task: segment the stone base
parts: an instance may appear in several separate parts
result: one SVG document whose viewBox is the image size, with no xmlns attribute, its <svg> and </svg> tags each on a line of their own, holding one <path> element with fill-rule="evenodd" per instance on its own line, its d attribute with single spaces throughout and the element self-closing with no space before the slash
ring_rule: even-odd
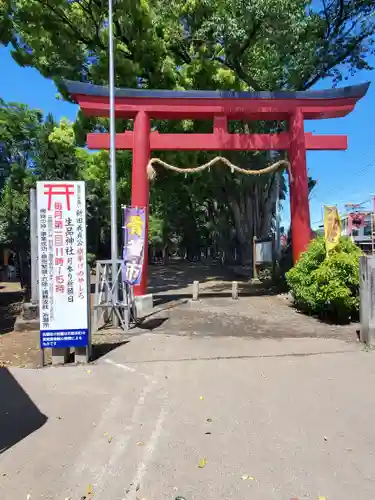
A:
<svg viewBox="0 0 375 500">
<path fill-rule="evenodd" d="M 30 319 L 32 320 L 25 319 L 20 316 L 19 315 L 16 319 L 14 326 L 14 331 L 19 331 L 17 332 L 26 331 L 35 331 L 39 330 L 40 326 L 39 318 L 37 319 Z"/>
<path fill-rule="evenodd" d="M 23 303 L 22 308 L 22 312 L 21 314 L 23 319 L 28 320 L 39 320 L 39 306 L 35 304 L 29 303 Z"/>
<path fill-rule="evenodd" d="M 134 298 L 135 302 L 136 312 L 137 318 L 142 318 L 146 316 L 152 312 L 153 308 L 153 295 L 151 294 L 145 294 L 147 295 L 137 296 Z"/>
<path fill-rule="evenodd" d="M 89 362 L 90 355 L 89 352 L 89 347 L 75 347 L 75 363 L 80 364 L 85 364 Z"/>
<path fill-rule="evenodd" d="M 27 302 L 22 304 L 21 314 L 17 317 L 15 322 L 14 329 L 16 331 L 22 331 L 39 330 L 40 326 L 39 315 L 39 309 L 38 305 Z"/>
<path fill-rule="evenodd" d="M 66 363 L 69 359 L 70 353 L 70 349 L 68 348 L 52 348 L 52 365 L 61 365 Z"/>
</svg>

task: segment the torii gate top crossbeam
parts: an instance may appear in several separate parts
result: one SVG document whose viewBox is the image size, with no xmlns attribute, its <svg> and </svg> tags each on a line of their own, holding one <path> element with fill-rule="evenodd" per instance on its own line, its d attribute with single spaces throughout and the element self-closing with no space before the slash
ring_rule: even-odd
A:
<svg viewBox="0 0 375 500">
<path fill-rule="evenodd" d="M 245 92 L 223 91 L 180 91 L 137 89 L 115 89 L 116 117 L 132 118 L 140 111 L 145 111 L 150 118 L 161 119 L 208 119 L 218 116 L 226 116 L 230 119 L 239 119 L 264 120 L 286 119 L 297 109 L 302 110 L 304 119 L 310 119 L 333 118 L 345 116 L 353 110 L 356 104 L 367 92 L 370 83 L 335 89 L 312 91 Z M 64 81 L 66 88 L 72 97 L 80 106 L 86 115 L 97 116 L 108 116 L 109 110 L 108 87 L 78 82 Z"/>
</svg>

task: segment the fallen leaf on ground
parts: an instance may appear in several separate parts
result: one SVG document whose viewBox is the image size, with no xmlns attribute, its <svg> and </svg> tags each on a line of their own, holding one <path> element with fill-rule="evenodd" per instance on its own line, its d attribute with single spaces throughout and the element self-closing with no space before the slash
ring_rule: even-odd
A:
<svg viewBox="0 0 375 500">
<path fill-rule="evenodd" d="M 105 432 L 104 435 L 106 437 L 107 437 L 108 444 L 109 443 L 111 442 L 113 438 L 112 437 L 109 433 Z"/>
<path fill-rule="evenodd" d="M 212 420 L 211 418 L 207 418 L 206 420 L 209 424 L 210 422 L 211 424 Z"/>
<path fill-rule="evenodd" d="M 324 496 L 318 496 L 318 500 L 326 500 L 326 497 Z"/>
<path fill-rule="evenodd" d="M 211 435 L 211 432 L 206 432 L 205 435 Z"/>
<path fill-rule="evenodd" d="M 206 464 L 206 459 L 204 458 L 202 458 L 199 463 L 198 467 L 200 468 L 204 468 Z"/>
<path fill-rule="evenodd" d="M 245 474 L 241 476 L 241 479 L 244 480 L 249 480 L 253 481 L 256 480 L 255 477 L 248 475 Z"/>
<path fill-rule="evenodd" d="M 139 441 L 135 444 L 138 446 L 142 446 L 143 444 L 143 442 L 141 441 Z"/>
<path fill-rule="evenodd" d="M 93 489 L 91 484 L 89 484 L 87 489 L 87 493 L 89 496 L 92 495 Z"/>
<path fill-rule="evenodd" d="M 202 396 L 200 396 L 200 400 L 203 400 L 205 398 Z"/>
<path fill-rule="evenodd" d="M 93 372 L 89 369 L 86 370 L 88 374 L 91 374 Z"/>
<path fill-rule="evenodd" d="M 328 437 L 326 436 L 324 436 L 324 440 L 327 441 L 328 441 Z"/>
</svg>

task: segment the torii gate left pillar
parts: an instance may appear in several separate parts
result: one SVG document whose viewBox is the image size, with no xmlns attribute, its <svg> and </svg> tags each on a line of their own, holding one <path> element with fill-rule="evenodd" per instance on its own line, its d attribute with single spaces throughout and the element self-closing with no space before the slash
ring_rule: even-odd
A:
<svg viewBox="0 0 375 500">
<path fill-rule="evenodd" d="M 150 119 L 147 113 L 143 110 L 138 112 L 134 119 L 134 132 L 132 179 L 131 202 L 132 206 L 147 207 L 146 224 L 146 230 L 145 234 L 148 235 L 148 218 L 149 196 L 149 182 L 147 174 L 147 167 L 150 157 Z M 143 295 L 147 293 L 148 247 L 148 238 L 145 238 L 144 249 L 144 259 L 141 283 L 135 287 L 135 295 Z"/>
<path fill-rule="evenodd" d="M 160 91 L 137 89 L 116 89 L 116 116 L 120 118 L 134 118 L 134 131 L 116 135 L 116 149 L 133 150 L 132 185 L 132 205 L 148 207 L 149 199 L 149 186 L 147 170 L 151 150 L 209 150 L 214 151 L 237 150 L 270 150 L 287 151 L 291 162 L 290 197 L 293 254 L 295 263 L 311 239 L 306 160 L 306 150 L 345 150 L 347 146 L 347 136 L 319 136 L 304 132 L 304 119 L 334 118 L 345 116 L 353 110 L 357 102 L 366 94 L 369 83 L 345 88 L 302 92 L 231 92 L 209 91 Z M 109 116 L 108 88 L 77 82 L 66 82 L 67 89 L 88 116 Z M 150 119 L 173 119 L 214 120 L 213 134 L 161 134 L 150 131 Z M 275 134 L 229 134 L 227 126 L 227 119 L 236 120 L 284 120 L 288 122 L 288 131 Z M 87 142 L 89 149 L 109 149 L 109 134 L 88 134 Z M 135 295 L 145 295 L 147 288 L 147 244 L 146 240 L 142 282 L 135 290 Z"/>
</svg>

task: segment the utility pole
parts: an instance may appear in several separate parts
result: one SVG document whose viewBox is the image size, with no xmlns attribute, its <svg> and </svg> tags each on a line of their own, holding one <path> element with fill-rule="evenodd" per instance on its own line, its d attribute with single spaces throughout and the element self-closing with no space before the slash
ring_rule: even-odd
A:
<svg viewBox="0 0 375 500">
<path fill-rule="evenodd" d="M 114 52 L 113 29 L 113 0 L 108 0 L 108 18 L 109 40 L 109 87 L 110 123 L 110 194 L 111 216 L 111 251 L 112 283 L 113 290 L 112 295 L 113 299 L 113 303 L 116 307 L 118 299 L 117 272 L 118 249 L 117 230 L 117 204 L 116 181 L 116 172 L 115 127 L 115 73 Z M 112 313 L 113 317 L 113 326 L 117 326 L 117 317 L 113 309 Z"/>
<path fill-rule="evenodd" d="M 375 255 L 375 194 L 372 198 L 373 203 L 373 207 L 372 214 L 370 210 L 371 224 L 371 237 L 372 251 L 372 255 Z"/>
</svg>

